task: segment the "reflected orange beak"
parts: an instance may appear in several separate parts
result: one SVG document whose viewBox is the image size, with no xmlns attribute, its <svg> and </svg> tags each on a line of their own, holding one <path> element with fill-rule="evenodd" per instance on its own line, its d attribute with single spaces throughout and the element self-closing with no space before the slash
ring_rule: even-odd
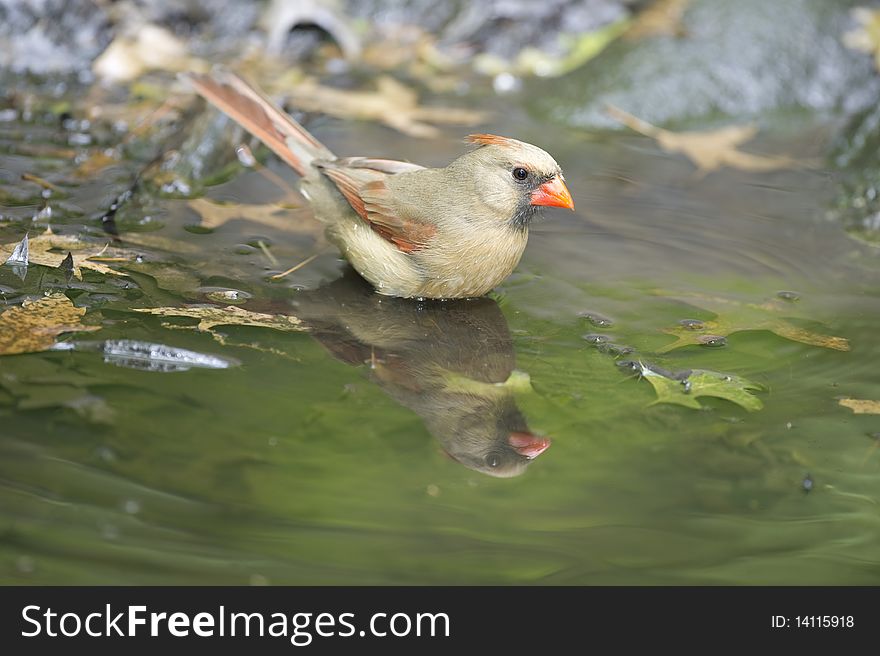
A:
<svg viewBox="0 0 880 656">
<path fill-rule="evenodd" d="M 574 203 L 570 193 L 565 184 L 563 177 L 559 175 L 548 181 L 543 184 L 531 194 L 531 205 L 536 206 L 544 206 L 568 208 L 574 211 Z"/>
<path fill-rule="evenodd" d="M 511 447 L 520 455 L 529 459 L 534 459 L 550 447 L 551 443 L 549 438 L 536 436 L 528 432 L 512 432 L 509 436 L 508 441 Z"/>
</svg>

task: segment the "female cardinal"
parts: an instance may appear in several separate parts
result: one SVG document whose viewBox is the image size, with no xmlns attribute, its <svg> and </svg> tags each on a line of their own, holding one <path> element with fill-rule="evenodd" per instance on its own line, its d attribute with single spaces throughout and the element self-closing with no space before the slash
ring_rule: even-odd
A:
<svg viewBox="0 0 880 656">
<path fill-rule="evenodd" d="M 301 192 L 312 204 L 316 218 L 326 224 L 326 234 L 359 273 L 383 295 L 423 298 L 457 298 L 482 296 L 504 280 L 516 267 L 527 242 L 529 224 L 539 206 L 575 208 L 558 164 L 544 149 L 513 139 L 489 134 L 472 134 L 465 140 L 478 146 L 443 168 L 427 168 L 407 162 L 366 157 L 338 158 L 305 129 L 253 87 L 229 72 L 187 76 L 196 91 L 258 138 L 303 177 Z"/>
</svg>

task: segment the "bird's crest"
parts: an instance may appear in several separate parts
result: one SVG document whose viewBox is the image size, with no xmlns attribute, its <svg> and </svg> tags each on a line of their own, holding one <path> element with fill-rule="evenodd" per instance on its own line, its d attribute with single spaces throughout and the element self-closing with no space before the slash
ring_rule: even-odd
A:
<svg viewBox="0 0 880 656">
<path fill-rule="evenodd" d="M 511 146 L 517 141 L 507 137 L 491 134 L 481 133 L 468 135 L 464 140 L 467 143 L 476 144 L 481 146 L 484 145 Z"/>
</svg>

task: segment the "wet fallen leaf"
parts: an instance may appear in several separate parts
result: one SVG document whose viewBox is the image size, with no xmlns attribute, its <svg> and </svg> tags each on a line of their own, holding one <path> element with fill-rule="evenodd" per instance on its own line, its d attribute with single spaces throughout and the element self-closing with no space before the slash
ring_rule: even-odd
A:
<svg viewBox="0 0 880 656">
<path fill-rule="evenodd" d="M 29 263 L 55 268 L 60 267 L 69 254 L 72 260 L 71 270 L 76 279 L 82 279 L 81 269 L 87 269 L 107 275 L 125 276 L 123 272 L 117 271 L 98 261 L 94 261 L 89 258 L 107 255 L 129 259 L 130 255 L 118 249 L 108 249 L 107 245 L 99 245 L 68 235 L 57 235 L 49 229 L 37 237 L 29 239 L 28 249 L 29 253 Z M 11 244 L 0 245 L 0 257 L 13 252 L 16 246 Z"/>
<path fill-rule="evenodd" d="M 657 36 L 672 36 L 677 37 L 683 35 L 683 29 L 681 21 L 686 10 L 691 0 L 658 0 L 637 14 L 630 28 L 625 35 L 626 40 L 637 40 Z"/>
<path fill-rule="evenodd" d="M 314 220 L 310 210 L 306 208 L 288 208 L 273 204 L 254 204 L 218 203 L 202 198 L 189 201 L 189 205 L 201 218 L 200 227 L 217 228 L 232 220 L 245 220 L 281 230 L 318 236 L 323 234 L 323 225 Z"/>
<path fill-rule="evenodd" d="M 791 313 L 791 305 L 777 298 L 761 304 L 745 303 L 728 299 L 698 295 L 678 299 L 688 303 L 716 313 L 715 319 L 692 323 L 685 322 L 663 330 L 678 339 L 662 348 L 657 352 L 664 353 L 684 346 L 705 344 L 706 336 L 725 337 L 737 332 L 755 330 L 766 330 L 786 339 L 810 345 L 841 351 L 850 351 L 849 341 L 845 338 L 815 333 L 799 327 L 779 315 L 781 312 Z"/>
<path fill-rule="evenodd" d="M 695 409 L 703 408 L 696 397 L 709 396 L 728 400 L 751 412 L 759 410 L 763 407 L 761 400 L 750 392 L 760 390 L 760 386 L 742 377 L 705 370 L 694 370 L 673 376 L 647 365 L 639 363 L 639 372 L 642 377 L 650 382 L 658 397 L 654 403 L 669 403 Z"/>
<path fill-rule="evenodd" d="M 86 308 L 77 308 L 64 294 L 53 294 L 36 300 L 27 300 L 20 306 L 13 306 L 0 313 L 0 355 L 17 354 L 44 351 L 54 347 L 56 335 L 67 332 L 78 332 L 99 330 L 99 326 L 87 326 L 80 323 L 80 319 L 86 313 Z"/>
<path fill-rule="evenodd" d="M 880 414 L 880 401 L 874 400 L 869 400 L 847 398 L 838 400 L 840 405 L 851 409 L 856 414 Z"/>
<path fill-rule="evenodd" d="M 298 318 L 288 315 L 275 315 L 263 313 L 252 312 L 233 305 L 222 307 L 206 305 L 194 305 L 182 307 L 137 308 L 133 311 L 161 316 L 176 317 L 189 317 L 199 319 L 198 330 L 209 331 L 214 327 L 220 325 L 239 325 L 263 327 L 288 331 L 302 331 L 307 330 Z"/>
<path fill-rule="evenodd" d="M 378 121 L 403 133 L 416 137 L 433 137 L 439 134 L 438 129 L 430 123 L 471 125 L 481 122 L 487 117 L 487 113 L 463 109 L 437 106 L 419 106 L 417 93 L 389 76 L 380 76 L 377 81 L 377 89 L 373 91 L 352 91 L 323 86 L 309 78 L 294 87 L 290 95 L 291 102 L 299 109 L 307 111 L 319 111 L 339 118 Z"/>
<path fill-rule="evenodd" d="M 726 166 L 747 171 L 768 171 L 791 168 L 799 164 L 798 160 L 783 156 L 762 156 L 738 151 L 738 146 L 752 139 L 757 133 L 757 128 L 753 125 L 729 126 L 713 131 L 676 133 L 652 125 L 612 105 L 607 105 L 607 112 L 617 121 L 639 133 L 655 139 L 666 152 L 681 153 L 691 160 L 697 167 L 697 174 L 701 176 Z"/>
<path fill-rule="evenodd" d="M 843 35 L 843 42 L 849 48 L 874 55 L 876 68 L 880 71 L 880 9 L 871 9 L 864 7 L 852 9 L 852 16 L 861 26 Z"/>
</svg>

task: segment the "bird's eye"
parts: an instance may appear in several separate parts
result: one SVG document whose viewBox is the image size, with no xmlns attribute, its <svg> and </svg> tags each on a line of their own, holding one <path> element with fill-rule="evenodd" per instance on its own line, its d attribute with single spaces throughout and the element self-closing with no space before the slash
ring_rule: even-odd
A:
<svg viewBox="0 0 880 656">
<path fill-rule="evenodd" d="M 519 181 L 523 181 L 527 179 L 528 175 L 528 171 L 522 167 L 517 167 L 512 170 L 512 174 L 515 179 Z"/>
</svg>

